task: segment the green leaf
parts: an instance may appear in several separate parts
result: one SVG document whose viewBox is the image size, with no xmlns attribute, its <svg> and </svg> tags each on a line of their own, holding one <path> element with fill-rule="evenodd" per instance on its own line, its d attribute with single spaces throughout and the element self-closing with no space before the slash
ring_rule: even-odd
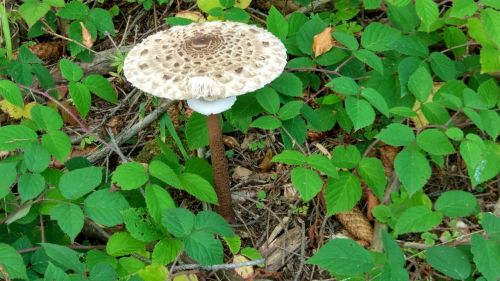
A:
<svg viewBox="0 0 500 281">
<path fill-rule="evenodd" d="M 321 178 L 316 172 L 309 169 L 304 168 L 300 167 L 297 167 L 292 170 L 291 175 L 291 181 L 294 186 L 299 192 L 303 200 L 303 201 L 307 202 L 313 198 L 321 191 L 323 184 Z"/>
<path fill-rule="evenodd" d="M 385 229 L 381 231 L 381 236 L 384 249 L 385 254 L 386 253 L 387 257 L 387 261 L 390 266 L 394 268 L 400 267 L 404 267 L 405 263 L 406 263 L 404 254 L 394 238 L 390 235 L 388 233 Z"/>
<path fill-rule="evenodd" d="M 44 275 L 44 280 L 52 280 L 69 281 L 71 280 L 68 274 L 62 269 L 56 266 L 51 262 L 47 262 L 46 260 L 45 266 L 46 264 L 46 269 Z"/>
<path fill-rule="evenodd" d="M 163 211 L 169 208 L 175 208 L 175 202 L 167 191 L 163 188 L 157 185 L 148 185 L 145 189 L 145 199 L 147 208 L 150 215 L 156 223 L 160 224 Z"/>
<path fill-rule="evenodd" d="M 325 156 L 318 154 L 313 154 L 307 157 L 307 164 L 313 168 L 318 170 L 323 173 L 329 176 L 329 177 L 338 178 L 338 173 L 336 168 L 333 164 L 331 160 L 330 160 Z"/>
<path fill-rule="evenodd" d="M 314 68 L 316 64 L 314 61 L 307 57 L 297 57 L 299 58 L 294 58 L 288 61 L 286 68 L 299 69 L 301 69 Z"/>
<path fill-rule="evenodd" d="M 299 115 L 304 103 L 303 101 L 291 101 L 287 103 L 282 107 L 281 108 L 278 113 L 278 117 L 282 120 L 288 120 L 293 118 Z"/>
<path fill-rule="evenodd" d="M 195 220 L 194 227 L 195 231 L 202 231 L 211 233 L 215 233 L 221 236 L 228 237 L 234 236 L 235 234 L 232 228 L 222 216 L 214 212 L 210 211 L 201 211 L 196 215 Z"/>
<path fill-rule="evenodd" d="M 10 187 L 14 184 L 17 179 L 17 172 L 16 170 L 17 162 L 0 162 L 0 171 L 2 171 L 2 177 L 0 177 L 0 199 L 4 198 L 10 191 Z"/>
<path fill-rule="evenodd" d="M 208 131 L 207 122 L 206 116 L 195 112 L 188 120 L 186 126 L 186 137 L 188 144 L 188 146 L 192 149 L 200 148 L 209 145 Z"/>
<path fill-rule="evenodd" d="M 455 152 L 454 148 L 447 136 L 441 130 L 437 129 L 426 129 L 418 134 L 416 140 L 418 146 L 425 151 L 431 154 L 436 155 L 447 155 L 451 154 Z"/>
<path fill-rule="evenodd" d="M 494 79 L 490 79 L 485 82 L 481 83 L 477 90 L 477 94 L 483 99 L 486 104 L 488 108 L 490 108 L 494 107 L 497 102 L 497 100 L 500 95 L 500 89 Z"/>
<path fill-rule="evenodd" d="M 458 249 L 453 247 L 445 246 L 434 246 L 425 250 L 425 254 L 426 252 L 427 260 L 430 265 L 439 271 L 455 279 L 464 280 L 470 276 L 472 269 L 469 258 L 465 253 Z"/>
<path fill-rule="evenodd" d="M 171 208 L 163 210 L 162 219 L 162 225 L 165 226 L 172 235 L 179 238 L 184 238 L 191 234 L 194 228 L 195 222 L 195 215 L 187 209 L 181 208 Z"/>
<path fill-rule="evenodd" d="M 376 90 L 372 88 L 364 88 L 361 92 L 361 96 L 366 99 L 369 103 L 384 115 L 384 116 L 389 117 L 389 109 L 386 101 L 382 95 Z"/>
<path fill-rule="evenodd" d="M 325 189 L 325 198 L 327 209 L 327 217 L 338 213 L 352 210 L 352 209 L 360 199 L 362 192 L 361 185 L 358 178 L 350 172 L 339 172 L 339 179 L 331 178 L 327 181 Z"/>
<path fill-rule="evenodd" d="M 440 196 L 435 203 L 435 207 L 436 211 L 440 211 L 446 216 L 453 218 L 460 217 L 466 217 L 472 214 L 478 210 L 478 204 L 476 199 L 471 193 L 459 190 L 453 190 L 451 191 L 443 192 Z"/>
<path fill-rule="evenodd" d="M 481 220 L 481 224 L 488 235 L 488 236 L 493 238 L 494 239 L 499 239 L 500 237 L 500 217 L 493 215 L 495 214 L 487 213 L 483 213 L 483 217 Z"/>
<path fill-rule="evenodd" d="M 64 132 L 60 131 L 51 131 L 46 134 L 42 135 L 41 142 L 44 147 L 60 162 L 64 162 L 69 155 L 71 150 L 71 143 L 70 139 Z"/>
<path fill-rule="evenodd" d="M 481 72 L 486 73 L 499 71 L 500 69 L 500 65 L 499 52 L 497 49 L 487 46 L 483 46 L 481 50 L 480 51 L 480 56 Z"/>
<path fill-rule="evenodd" d="M 377 158 L 362 158 L 360 162 L 359 161 L 358 171 L 364 181 L 371 189 L 378 198 L 382 199 L 384 194 L 387 183 L 387 179 L 385 174 L 385 170 L 381 161 Z"/>
<path fill-rule="evenodd" d="M 351 95 L 356 95 L 359 93 L 360 89 L 359 85 L 355 82 L 355 80 L 351 78 L 346 76 L 341 76 L 343 77 L 338 77 L 333 79 L 324 86 L 330 87 L 333 91 L 334 91 L 346 96 Z"/>
<path fill-rule="evenodd" d="M 291 73 L 287 72 L 283 72 L 280 76 L 271 82 L 271 85 L 273 89 L 282 94 L 287 96 L 298 97 L 302 96 L 302 87 L 303 89 L 302 81 L 295 75 Z"/>
<path fill-rule="evenodd" d="M 17 253 L 16 249 L 15 249 L 9 245 L 0 242 L 0 264 L 11 279 L 19 279 L 28 280 L 26 269 L 23 259 L 21 255 Z M 4 276 L 3 273 L 0 276 Z"/>
<path fill-rule="evenodd" d="M 491 41 L 495 44 L 497 48 L 500 46 L 500 12 L 496 10 L 489 8 L 488 8 L 481 11 L 481 20 L 485 29 L 487 35 Z"/>
<path fill-rule="evenodd" d="M 471 242 L 471 251 L 473 255 L 473 259 L 478 269 L 488 281 L 494 281 L 500 279 L 500 245 L 498 241 L 492 240 L 488 240 L 484 239 L 481 235 L 477 234 L 473 234 Z"/>
<path fill-rule="evenodd" d="M 19 12 L 24 20 L 25 20 L 29 27 L 33 26 L 37 21 L 44 17 L 46 13 L 50 10 L 50 5 L 44 2 L 41 2 L 37 0 L 26 0 L 19 8 Z"/>
<path fill-rule="evenodd" d="M 369 50 L 377 52 L 382 51 L 387 51 L 391 49 L 391 44 L 397 40 L 398 40 L 402 33 L 398 30 L 383 24 L 375 22 L 368 25 L 365 29 L 362 34 L 361 41 L 361 45 L 365 48 Z"/>
<path fill-rule="evenodd" d="M 88 89 L 84 84 L 77 82 L 70 82 L 68 87 L 69 93 L 78 111 L 83 118 L 85 118 L 90 110 L 91 102 L 91 97 L 90 93 Z"/>
<path fill-rule="evenodd" d="M 424 31 L 428 32 L 432 31 L 432 27 L 434 23 L 438 20 L 439 16 L 439 9 L 437 4 L 432 0 L 416 0 L 415 7 L 416 5 L 416 10 L 417 14 L 421 21 L 421 27 Z"/>
<path fill-rule="evenodd" d="M 465 54 L 466 50 L 465 44 L 466 44 L 468 39 L 461 29 L 458 28 L 454 26 L 449 26 L 451 27 L 446 27 L 444 30 L 444 39 L 447 48 L 451 48 L 453 53 L 455 57 L 459 57 Z M 458 46 L 464 46 L 462 47 L 456 47 Z"/>
<path fill-rule="evenodd" d="M 71 241 L 73 241 L 83 228 L 84 222 L 84 216 L 82 210 L 77 205 L 69 203 L 60 203 L 50 209 L 50 213 L 51 219 L 57 221 L 58 226 L 60 227 L 63 232 L 69 236 Z"/>
<path fill-rule="evenodd" d="M 498 9 L 500 9 L 500 3 L 495 0 L 481 0 L 480 2 L 485 5 Z"/>
<path fill-rule="evenodd" d="M 282 125 L 281 121 L 276 118 L 276 117 L 268 115 L 266 115 L 260 117 L 256 119 L 251 123 L 251 127 L 259 128 L 265 130 L 273 130 L 278 128 Z"/>
<path fill-rule="evenodd" d="M 305 103 L 301 110 L 302 115 L 307 121 L 309 126 L 314 130 L 321 132 L 323 132 L 331 130 L 335 124 L 336 120 L 335 116 L 331 108 L 326 106 L 315 109 L 312 108 Z"/>
<path fill-rule="evenodd" d="M 333 37 L 340 43 L 346 47 L 353 51 L 357 50 L 359 48 L 359 44 L 356 38 L 352 34 L 340 31 L 337 31 L 333 32 Z M 355 55 L 358 52 L 354 52 Z"/>
<path fill-rule="evenodd" d="M 88 88 L 90 92 L 103 99 L 107 101 L 115 104 L 118 102 L 117 95 L 110 82 L 102 76 L 97 74 L 87 76 L 83 81 L 83 84 Z"/>
<path fill-rule="evenodd" d="M 122 217 L 128 232 L 132 237 L 140 241 L 146 242 L 150 242 L 155 241 L 161 239 L 163 235 L 151 219 L 151 217 L 147 216 L 146 210 L 142 208 L 129 208 L 121 212 Z"/>
<path fill-rule="evenodd" d="M 198 262 L 203 265 L 208 265 L 219 264 L 223 263 L 223 249 L 221 241 L 213 238 L 212 234 L 206 232 L 198 231 L 188 236 L 184 241 L 185 249 L 187 254 Z"/>
<path fill-rule="evenodd" d="M 393 48 L 393 49 L 402 54 L 413 57 L 424 57 L 428 56 L 429 52 L 428 48 L 422 40 L 418 37 L 414 35 L 407 36 L 402 36 L 390 46 Z"/>
<path fill-rule="evenodd" d="M 172 168 L 171 168 L 166 164 L 158 160 L 155 160 L 150 163 L 149 168 L 149 172 L 152 176 L 157 178 L 161 180 L 162 182 L 167 183 L 167 184 L 177 188 L 182 189 L 182 185 L 181 181 L 179 177 Z"/>
<path fill-rule="evenodd" d="M 258 102 L 264 110 L 266 110 L 268 113 L 273 114 L 277 113 L 280 107 L 280 100 L 279 96 L 273 88 L 269 87 L 265 87 L 256 91 L 256 98 Z"/>
<path fill-rule="evenodd" d="M 473 185 L 476 185 L 494 177 L 499 173 L 500 167 L 495 163 L 498 163 L 499 152 L 500 148 L 497 144 L 489 143 L 485 144 L 481 139 L 473 139 L 468 135 L 468 140 L 463 141 L 460 146 L 460 154 L 466 163 L 469 176 Z"/>
<path fill-rule="evenodd" d="M 361 155 L 358 149 L 353 145 L 348 145 L 346 146 L 336 146 L 332 153 L 332 160 L 335 165 L 340 168 L 352 169 L 352 168 L 356 167 L 361 159 Z"/>
<path fill-rule="evenodd" d="M 367 101 L 350 96 L 347 96 L 345 100 L 345 107 L 347 114 L 351 120 L 354 126 L 355 131 L 368 126 L 372 125 L 375 119 L 375 112 L 371 106 Z"/>
<path fill-rule="evenodd" d="M 421 102 L 426 102 L 433 88 L 433 81 L 431 76 L 425 67 L 421 66 L 409 77 L 408 88 L 413 95 Z"/>
<path fill-rule="evenodd" d="M 91 219 L 96 223 L 101 224 L 105 226 L 110 227 L 123 223 L 123 220 L 120 212 L 124 210 L 129 208 L 129 204 L 122 194 L 118 192 L 111 192 L 107 190 L 98 190 L 89 195 L 84 201 L 84 213 Z"/>
<path fill-rule="evenodd" d="M 213 204 L 217 204 L 218 200 L 217 195 L 212 185 L 206 180 L 202 177 L 196 174 L 190 173 L 185 173 L 180 176 L 181 185 L 184 190 L 198 199 L 205 202 Z"/>
<path fill-rule="evenodd" d="M 47 243 L 39 243 L 45 251 L 46 254 L 49 258 L 60 266 L 65 270 L 72 270 L 78 273 L 82 274 L 85 270 L 85 264 L 80 261 L 80 253 L 77 252 L 65 246 Z"/>
<path fill-rule="evenodd" d="M 164 265 L 169 264 L 174 261 L 179 254 L 183 247 L 182 241 L 172 238 L 164 238 L 157 243 L 153 249 L 152 258 L 153 263 L 161 264 Z"/>
<path fill-rule="evenodd" d="M 18 191 L 20 195 L 22 204 L 23 203 L 36 197 L 40 195 L 45 188 L 45 180 L 43 176 L 39 174 L 33 174 L 27 173 L 20 176 L 18 183 Z"/>
<path fill-rule="evenodd" d="M 60 179 L 59 184 L 59 188 L 63 196 L 68 199 L 78 199 L 82 197 L 91 191 L 95 188 L 101 183 L 102 179 L 102 168 L 96 167 L 87 167 L 70 171 L 64 174 Z"/>
<path fill-rule="evenodd" d="M 423 113 L 427 119 L 431 124 L 435 124 L 442 125 L 446 124 L 451 117 L 446 108 L 440 104 L 436 102 L 432 102 L 430 103 L 426 103 L 422 105 L 421 109 Z"/>
<path fill-rule="evenodd" d="M 376 137 L 385 143 L 394 146 L 404 146 L 412 144 L 415 140 L 415 136 L 411 128 L 405 125 L 397 123 L 392 123 L 385 128 L 381 130 L 381 131 Z"/>
<path fill-rule="evenodd" d="M 411 108 L 403 106 L 398 106 L 400 107 L 394 107 L 389 110 L 390 113 L 397 116 L 406 117 L 416 117 L 417 115 Z"/>
<path fill-rule="evenodd" d="M 458 128 L 448 128 L 445 133 L 447 136 L 449 138 L 453 140 L 459 141 L 463 140 L 464 136 L 464 134 L 462 130 Z"/>
<path fill-rule="evenodd" d="M 31 109 L 31 113 L 32 119 L 37 125 L 41 129 L 48 131 L 53 131 L 61 129 L 63 125 L 63 121 L 61 117 L 57 111 L 49 107 L 44 106 L 40 105 L 36 105 Z"/>
<path fill-rule="evenodd" d="M 456 70 L 454 62 L 448 57 L 445 55 L 439 52 L 433 52 L 430 56 L 430 61 L 432 69 L 436 75 L 444 81 L 447 81 L 455 79 L 456 75 Z"/>
<path fill-rule="evenodd" d="M 48 151 L 41 145 L 36 142 L 34 142 L 25 147 L 24 154 L 24 162 L 26 166 L 31 172 L 38 173 L 42 172 L 48 168 L 51 159 Z"/>
<path fill-rule="evenodd" d="M 272 162 L 280 162 L 289 165 L 300 165 L 304 163 L 306 163 L 306 158 L 304 154 L 298 151 L 290 150 L 284 150 L 284 151 L 276 155 L 272 158 Z"/>
<path fill-rule="evenodd" d="M 114 257 L 127 255 L 135 253 L 140 251 L 144 249 L 145 243 L 138 240 L 134 238 L 127 232 L 115 232 L 109 239 L 106 245 L 106 253 Z"/>
<path fill-rule="evenodd" d="M 24 108 L 24 104 L 22 95 L 19 88 L 16 84 L 11 81 L 7 80 L 1 80 L 0 83 L 0 95 L 6 100 L 10 103 L 20 108 Z"/>
<path fill-rule="evenodd" d="M 273 34 L 281 40 L 283 41 L 286 39 L 288 32 L 288 23 L 284 16 L 273 6 L 272 5 L 268 12 L 267 21 L 267 29 Z"/>
<path fill-rule="evenodd" d="M 478 112 L 481 119 L 482 128 L 492 139 L 496 139 L 500 132 L 500 117 L 497 112 L 496 112 L 492 110 L 482 110 Z"/>
<path fill-rule="evenodd" d="M 58 16 L 64 19 L 73 20 L 84 20 L 87 16 L 89 12 L 89 10 L 88 6 L 81 2 L 77 1 L 71 1 L 70 3 L 66 4 L 66 6 L 58 11 L 57 16 Z"/>
<path fill-rule="evenodd" d="M 313 18 L 302 25 L 298 31 L 296 35 L 296 39 L 297 45 L 301 52 L 309 55 L 313 55 L 312 44 L 313 44 L 314 36 L 322 32 L 328 25 L 318 16 L 314 16 Z"/>
<path fill-rule="evenodd" d="M 122 190 L 128 190 L 135 189 L 140 187 L 147 182 L 148 178 L 148 174 L 144 166 L 139 163 L 135 162 L 130 162 L 119 165 L 112 175 L 112 182 L 116 183 L 120 186 Z"/>
<path fill-rule="evenodd" d="M 6 125 L 0 127 L 0 150 L 11 151 L 15 150 L 19 148 L 23 148 L 29 144 L 37 140 L 37 136 L 36 132 L 29 128 L 23 125 Z"/>
<path fill-rule="evenodd" d="M 60 68 L 62 76 L 69 81 L 76 82 L 80 80 L 83 76 L 83 69 L 75 63 L 67 59 L 62 58 L 60 61 Z"/>
<path fill-rule="evenodd" d="M 311 257 L 305 262 L 308 264 L 313 264 L 327 270 L 333 275 L 350 276 L 360 275 L 369 271 L 374 267 L 374 258 L 369 252 L 352 240 L 348 239 L 332 239 L 324 245 Z"/>
<path fill-rule="evenodd" d="M 452 7 L 450 12 L 450 16 L 463 19 L 463 18 L 471 16 L 476 12 L 478 8 L 476 3 L 472 0 L 455 0 Z M 463 279 L 465 278 L 460 278 Z"/>
<path fill-rule="evenodd" d="M 117 274 L 114 269 L 112 265 L 103 263 L 95 265 L 90 272 L 89 277 L 89 281 L 99 281 L 116 280 L 118 279 Z"/>
<path fill-rule="evenodd" d="M 376 54 L 371 51 L 363 49 L 356 51 L 353 53 L 356 58 L 362 62 L 366 64 L 381 74 L 383 74 L 384 68 L 382 61 Z"/>
<path fill-rule="evenodd" d="M 417 206 L 406 209 L 400 216 L 397 220 L 394 229 L 395 236 L 403 234 L 417 232 L 423 232 L 428 231 L 432 229 L 436 226 L 441 223 L 442 219 L 442 215 L 437 212 L 432 212 L 429 208 L 422 206 Z"/>
<path fill-rule="evenodd" d="M 397 174 L 404 186 L 406 190 L 410 196 L 421 190 L 426 183 L 429 179 L 431 175 L 431 168 L 428 161 L 423 154 L 418 151 L 414 149 L 404 149 L 397 155 L 394 162 L 395 170 Z"/>
<path fill-rule="evenodd" d="M 109 12 L 103 9 L 99 8 L 94 8 L 90 10 L 89 17 L 89 21 L 93 23 L 96 27 L 100 34 L 103 35 L 107 32 L 108 33 L 112 36 L 116 35 L 115 34 L 114 24 L 113 23 L 112 18 Z"/>
</svg>

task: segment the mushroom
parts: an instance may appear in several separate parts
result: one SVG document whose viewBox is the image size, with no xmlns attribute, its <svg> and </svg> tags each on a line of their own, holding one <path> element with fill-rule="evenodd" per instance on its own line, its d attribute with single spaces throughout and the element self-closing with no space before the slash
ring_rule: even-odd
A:
<svg viewBox="0 0 500 281">
<path fill-rule="evenodd" d="M 125 60 L 123 69 L 126 77 L 133 85 L 143 91 L 159 97 L 175 100 L 187 100 L 188 105 L 195 111 L 207 116 L 211 158 L 214 174 L 215 189 L 219 200 L 218 212 L 230 222 L 234 222 L 234 218 L 231 200 L 228 166 L 224 151 L 219 113 L 229 109 L 236 102 L 236 96 L 257 90 L 269 83 L 282 73 L 286 64 L 286 49 L 279 39 L 264 29 L 243 23 L 214 21 L 214 22 L 195 23 L 185 26 L 174 26 L 167 30 L 156 33 L 146 38 L 129 52 Z"/>
</svg>

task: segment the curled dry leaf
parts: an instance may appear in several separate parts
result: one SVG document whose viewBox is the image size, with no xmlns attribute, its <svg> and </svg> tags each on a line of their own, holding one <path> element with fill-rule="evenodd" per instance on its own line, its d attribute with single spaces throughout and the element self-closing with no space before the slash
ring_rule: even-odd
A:
<svg viewBox="0 0 500 281">
<path fill-rule="evenodd" d="M 233 136 L 228 136 L 224 135 L 223 138 L 224 145 L 230 148 L 236 148 L 240 147 L 240 145 L 236 138 L 232 137 Z"/>
<path fill-rule="evenodd" d="M 33 54 L 34 54 L 42 60 L 61 58 L 65 44 L 65 42 L 60 40 L 58 41 L 39 43 L 28 47 Z M 14 59 L 17 59 L 18 51 L 15 51 L 13 54 Z"/>
<path fill-rule="evenodd" d="M 285 184 L 284 187 L 284 197 L 287 202 L 295 202 L 299 199 L 299 195 L 297 189 L 291 184 Z"/>
<path fill-rule="evenodd" d="M 94 39 L 92 37 L 90 33 L 83 23 L 84 22 L 80 22 L 81 27 L 82 31 L 82 42 L 86 47 L 91 48 L 92 47 L 94 43 Z"/>
<path fill-rule="evenodd" d="M 273 155 L 273 151 L 270 149 L 269 148 L 266 152 L 259 165 L 261 172 L 266 172 L 270 170 L 274 163 L 272 161 Z"/>
<path fill-rule="evenodd" d="M 320 33 L 314 36 L 313 40 L 313 44 L 312 47 L 315 57 L 317 57 L 327 52 L 333 47 L 335 42 L 331 34 L 332 32 L 332 27 L 327 27 Z"/>
<path fill-rule="evenodd" d="M 359 208 L 355 207 L 351 211 L 338 213 L 336 217 L 346 230 L 354 237 L 360 240 L 367 241 L 369 244 L 372 239 L 373 235 L 373 229 L 371 225 L 367 219 L 363 214 Z"/>
<path fill-rule="evenodd" d="M 253 172 L 250 170 L 246 168 L 241 166 L 237 166 L 234 170 L 232 177 L 235 180 L 244 180 L 248 178 Z"/>
<path fill-rule="evenodd" d="M 193 21 L 194 22 L 205 22 L 206 20 L 203 14 L 199 12 L 195 11 L 179 11 L 175 16 L 175 17 L 188 19 Z"/>
<path fill-rule="evenodd" d="M 236 274 L 244 280 L 246 281 L 250 281 L 254 280 L 254 271 L 253 266 L 246 266 L 242 267 L 236 268 L 234 270 Z M 235 255 L 233 259 L 233 263 L 240 263 L 249 261 L 247 258 L 241 255 Z"/>
</svg>

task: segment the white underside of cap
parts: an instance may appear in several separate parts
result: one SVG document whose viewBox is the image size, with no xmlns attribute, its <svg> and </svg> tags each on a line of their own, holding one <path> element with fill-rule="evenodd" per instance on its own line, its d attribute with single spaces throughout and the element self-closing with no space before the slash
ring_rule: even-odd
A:
<svg viewBox="0 0 500 281">
<path fill-rule="evenodd" d="M 200 99 L 188 99 L 187 102 L 190 108 L 199 113 L 204 115 L 217 114 L 225 111 L 232 107 L 236 100 L 236 96 L 231 96 L 226 98 L 214 100 L 207 100 L 202 98 Z"/>
</svg>

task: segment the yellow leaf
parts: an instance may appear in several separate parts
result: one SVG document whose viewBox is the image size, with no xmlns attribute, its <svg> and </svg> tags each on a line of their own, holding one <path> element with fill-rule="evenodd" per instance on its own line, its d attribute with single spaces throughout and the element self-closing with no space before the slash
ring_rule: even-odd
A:
<svg viewBox="0 0 500 281">
<path fill-rule="evenodd" d="M 175 16 L 175 17 L 188 19 L 193 21 L 194 22 L 205 22 L 206 20 L 202 13 L 195 11 L 179 11 Z"/>
<path fill-rule="evenodd" d="M 11 118 L 16 119 L 26 118 L 30 119 L 31 117 L 31 108 L 38 103 L 34 102 L 33 102 L 26 104 L 24 108 L 20 108 L 12 104 L 6 100 L 2 100 L 1 102 L 0 100 L 0 109 L 4 112 L 8 114 Z"/>
<path fill-rule="evenodd" d="M 427 127 L 429 124 L 429 122 L 423 113 L 421 109 L 422 104 L 417 99 L 417 102 L 416 100 L 412 109 L 416 112 L 417 116 L 411 117 L 410 118 L 413 123 L 414 123 L 415 127 L 420 129 L 421 128 Z M 433 97 L 435 94 L 444 83 L 440 82 L 435 82 L 431 93 L 428 98 L 426 102 L 432 102 Z"/>
<path fill-rule="evenodd" d="M 253 0 L 236 0 L 235 3 L 234 7 L 242 9 L 245 9 L 250 6 L 250 5 L 252 1 Z"/>
<path fill-rule="evenodd" d="M 313 49 L 315 57 L 317 57 L 329 51 L 334 45 L 334 40 L 331 34 L 332 32 L 332 27 L 327 27 L 320 33 L 314 36 L 313 41 L 312 49 Z"/>
<path fill-rule="evenodd" d="M 237 274 L 244 280 L 252 280 L 252 279 L 254 275 L 254 270 L 252 266 L 243 266 L 245 267 L 241 267 L 234 269 Z M 249 261 L 247 258 L 241 255 L 235 255 L 233 259 L 233 263 L 240 263 Z"/>
<path fill-rule="evenodd" d="M 182 275 L 174 276 L 173 281 L 199 281 L 199 280 L 195 274 L 184 274 Z"/>
</svg>

